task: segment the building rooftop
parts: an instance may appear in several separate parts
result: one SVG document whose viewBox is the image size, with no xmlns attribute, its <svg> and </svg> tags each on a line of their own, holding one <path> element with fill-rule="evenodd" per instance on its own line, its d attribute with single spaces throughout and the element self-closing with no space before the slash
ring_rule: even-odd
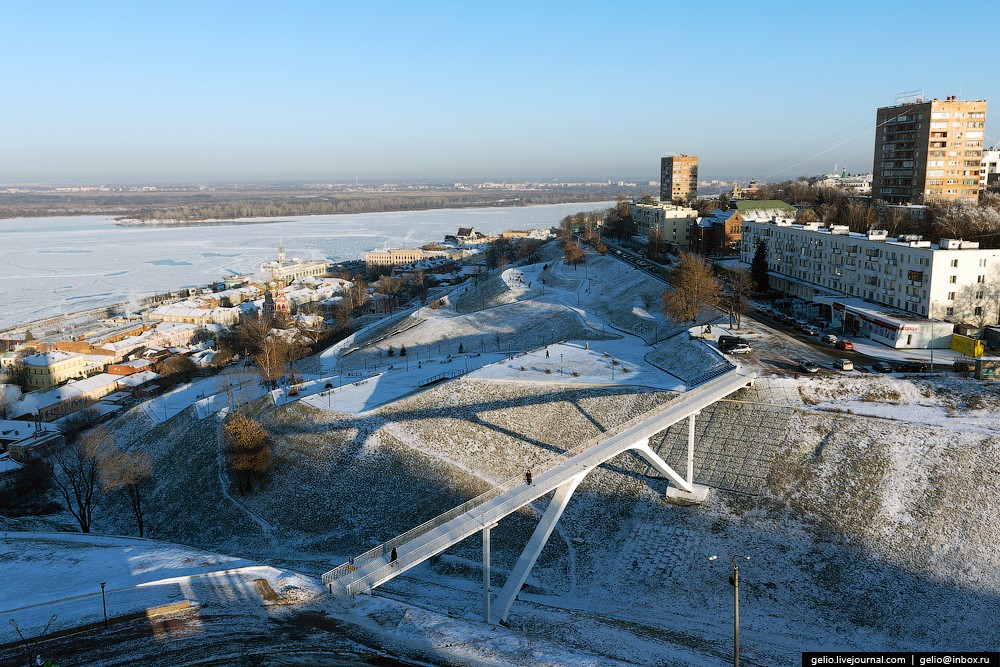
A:
<svg viewBox="0 0 1000 667">
<path fill-rule="evenodd" d="M 159 374 L 152 371 L 144 371 L 126 376 L 117 376 L 117 381 L 118 385 L 126 387 L 135 387 L 160 378 Z"/>
<path fill-rule="evenodd" d="M 16 442 L 34 435 L 36 431 L 36 427 L 35 422 L 16 420 L 0 420 L 0 442 Z M 42 432 L 57 432 L 58 429 L 49 424 L 42 423 Z"/>
<path fill-rule="evenodd" d="M 24 356 L 23 363 L 30 366 L 47 366 L 70 359 L 82 356 L 57 350 L 50 350 L 50 351 Z"/>
<path fill-rule="evenodd" d="M 83 393 L 85 393 L 99 389 L 115 383 L 120 380 L 123 376 L 101 373 L 85 379 L 73 381 L 67 385 Z"/>
<path fill-rule="evenodd" d="M 851 232 L 846 225 L 839 225 L 821 226 L 822 223 L 797 223 L 787 218 L 773 218 L 769 220 L 746 220 L 758 224 L 767 224 L 797 230 L 842 237 L 846 239 L 875 241 L 897 246 L 921 249 L 932 251 L 943 250 L 980 250 L 979 242 L 943 238 L 936 244 L 923 239 L 918 235 L 900 235 L 896 237 L 889 237 L 885 230 L 871 230 L 867 233 Z"/>
</svg>

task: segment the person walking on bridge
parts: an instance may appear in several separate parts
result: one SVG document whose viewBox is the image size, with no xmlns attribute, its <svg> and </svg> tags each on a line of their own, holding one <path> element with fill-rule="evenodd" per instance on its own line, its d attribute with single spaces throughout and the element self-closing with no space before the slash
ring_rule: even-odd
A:
<svg viewBox="0 0 1000 667">
<path fill-rule="evenodd" d="M 397 551 L 396 547 L 393 547 L 391 551 L 390 558 L 390 564 L 394 565 L 397 561 Z"/>
<path fill-rule="evenodd" d="M 525 480 L 527 485 L 531 485 L 532 483 L 532 474 L 530 469 L 528 469 L 525 474 Z"/>
</svg>

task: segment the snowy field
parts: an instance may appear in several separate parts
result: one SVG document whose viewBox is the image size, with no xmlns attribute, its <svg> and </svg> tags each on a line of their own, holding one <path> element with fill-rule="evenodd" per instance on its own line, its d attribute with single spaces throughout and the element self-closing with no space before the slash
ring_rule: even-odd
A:
<svg viewBox="0 0 1000 667">
<path fill-rule="evenodd" d="M 550 228 L 566 215 L 611 206 L 612 201 L 510 208 L 452 209 L 406 212 L 291 217 L 234 225 L 153 227 L 117 225 L 112 217 L 96 216 L 0 219 L 0 243 L 5 250 L 0 262 L 0 281 L 4 286 L 0 299 L 0 329 L 51 316 L 139 299 L 150 294 L 213 282 L 233 273 L 254 274 L 261 262 L 276 259 L 278 244 L 285 243 L 287 255 L 310 259 L 328 258 L 334 261 L 361 259 L 364 252 L 384 248 L 418 246 L 456 232 L 459 227 L 475 227 L 479 232 L 494 233 L 507 229 Z"/>
</svg>

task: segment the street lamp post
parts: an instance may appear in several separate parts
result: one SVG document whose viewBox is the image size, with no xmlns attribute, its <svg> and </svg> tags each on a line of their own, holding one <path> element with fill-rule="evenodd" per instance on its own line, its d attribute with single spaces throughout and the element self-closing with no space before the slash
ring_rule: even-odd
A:
<svg viewBox="0 0 1000 667">
<path fill-rule="evenodd" d="M 104 613 L 104 629 L 107 630 L 108 621 L 107 616 L 107 612 L 105 592 L 106 582 L 101 582 L 100 584 L 101 588 L 103 609 Z"/>
<path fill-rule="evenodd" d="M 25 638 L 21 632 L 15 619 L 11 618 L 9 622 L 15 630 L 19 636 L 27 656 L 29 666 L 31 662 L 31 657 L 30 648 Z"/>
<path fill-rule="evenodd" d="M 734 587 L 734 639 L 733 662 L 733 667 L 739 667 L 739 568 L 736 555 L 732 555 L 733 573 L 729 579 L 729 583 Z M 718 557 L 713 555 L 709 557 L 709 561 L 715 561 Z M 745 556 L 744 558 L 749 561 L 751 556 Z"/>
<path fill-rule="evenodd" d="M 11 625 L 15 630 L 19 636 L 26 653 L 28 664 L 32 665 L 30 646 L 21 631 L 15 619 L 11 618 L 9 621 Z M 50 618 L 44 629 L 36 636 L 36 640 L 40 637 L 46 635 L 49 629 L 58 618 L 58 614 L 53 614 Z"/>
</svg>

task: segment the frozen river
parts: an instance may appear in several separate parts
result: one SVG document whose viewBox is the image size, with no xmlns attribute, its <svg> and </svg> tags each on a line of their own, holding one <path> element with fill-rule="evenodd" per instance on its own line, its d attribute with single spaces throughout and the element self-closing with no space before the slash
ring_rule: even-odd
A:
<svg viewBox="0 0 1000 667">
<path fill-rule="evenodd" d="M 137 301 L 145 296 L 187 286 L 208 284 L 232 273 L 255 273 L 260 263 L 276 258 L 278 245 L 284 243 L 288 257 L 341 261 L 362 258 L 363 253 L 375 249 L 418 246 L 470 226 L 488 234 L 510 229 L 549 228 L 568 214 L 611 206 L 611 201 L 511 208 L 458 209 L 342 215 L 302 216 L 231 225 L 155 227 L 151 226 L 121 227 L 109 216 L 85 216 L 9 219 L 0 221 L 0 329 L 50 316 L 128 301 Z"/>
</svg>

